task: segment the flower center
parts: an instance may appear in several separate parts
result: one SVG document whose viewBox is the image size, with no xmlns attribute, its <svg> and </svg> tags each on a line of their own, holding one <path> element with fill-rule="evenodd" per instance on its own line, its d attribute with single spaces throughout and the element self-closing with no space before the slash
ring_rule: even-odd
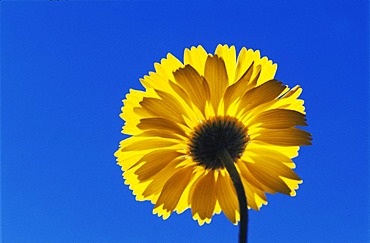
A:
<svg viewBox="0 0 370 243">
<path fill-rule="evenodd" d="M 190 153 L 194 161 L 208 169 L 216 170 L 217 169 L 224 168 L 223 164 L 217 156 L 218 151 L 226 149 L 235 163 L 238 158 L 240 158 L 246 147 L 249 138 L 246 127 L 239 121 L 235 118 L 229 117 L 216 117 L 199 124 L 195 129 L 189 143 Z"/>
</svg>

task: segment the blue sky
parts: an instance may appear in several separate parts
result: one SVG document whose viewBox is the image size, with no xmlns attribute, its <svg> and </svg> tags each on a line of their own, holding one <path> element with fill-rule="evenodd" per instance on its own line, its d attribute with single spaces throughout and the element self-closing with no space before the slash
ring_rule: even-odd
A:
<svg viewBox="0 0 370 243">
<path fill-rule="evenodd" d="M 221 3 L 211 2 L 101 1 L 88 2 L 78 1 L 10 2 L 3 0 L 1 4 L 1 184 L 2 242 L 229 242 L 237 242 L 238 229 L 222 214 L 214 217 L 211 224 L 200 227 L 188 211 L 180 215 L 173 214 L 166 222 L 152 214 L 152 205 L 148 202 L 136 202 L 128 187 L 123 184 L 120 167 L 116 165 L 113 154 L 124 137 L 120 132 L 123 124 L 119 117 L 121 101 L 130 88 L 141 89 L 138 79 L 153 70 L 153 64 L 170 52 L 181 59 L 184 48 L 200 44 L 209 52 L 213 52 L 218 43 L 233 45 L 239 50 L 244 46 L 259 50 L 279 65 L 276 78 L 291 86 L 302 85 L 309 125 L 308 129 L 313 135 L 313 146 L 302 148 L 299 157 L 295 159 L 298 173 L 304 180 L 295 198 L 279 195 L 268 195 L 269 204 L 258 212 L 250 211 L 250 242 L 364 242 L 370 240 L 369 223 L 369 142 L 368 137 L 369 115 L 369 4 L 366 0 L 330 1 L 270 1 L 262 3 L 258 1 Z"/>
</svg>

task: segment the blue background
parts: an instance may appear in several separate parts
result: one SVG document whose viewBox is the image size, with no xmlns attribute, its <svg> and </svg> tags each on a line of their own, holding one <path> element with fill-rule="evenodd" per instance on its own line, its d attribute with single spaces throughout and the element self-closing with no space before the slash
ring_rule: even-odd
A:
<svg viewBox="0 0 370 243">
<path fill-rule="evenodd" d="M 244 46 L 259 50 L 279 65 L 276 78 L 292 87 L 297 84 L 302 85 L 310 131 L 314 136 L 313 146 L 302 148 L 299 157 L 295 159 L 298 173 L 304 180 L 295 198 L 279 195 L 268 195 L 269 204 L 258 212 L 250 211 L 250 242 L 365 242 L 370 240 L 369 223 L 369 149 L 368 145 L 369 107 L 369 3 L 365 0 L 337 1 L 270 1 L 262 3 L 258 1 L 218 3 L 134 1 L 118 2 L 70 2 L 56 1 L 34 2 L 1 2 L 1 121 L 2 239 L 6 242 L 237 242 L 238 229 L 222 214 L 214 217 L 210 225 L 199 226 L 192 218 L 189 210 L 180 215 L 173 214 L 166 222 L 152 214 L 152 205 L 148 202 L 136 202 L 128 187 L 123 184 L 120 167 L 116 165 L 113 154 L 119 143 L 125 136 L 120 133 L 123 122 L 119 117 L 121 101 L 130 88 L 141 89 L 138 79 L 154 69 L 152 65 L 170 52 L 182 60 L 184 48 L 200 44 L 209 52 L 213 52 L 218 43 L 235 45 L 238 51 Z"/>
</svg>

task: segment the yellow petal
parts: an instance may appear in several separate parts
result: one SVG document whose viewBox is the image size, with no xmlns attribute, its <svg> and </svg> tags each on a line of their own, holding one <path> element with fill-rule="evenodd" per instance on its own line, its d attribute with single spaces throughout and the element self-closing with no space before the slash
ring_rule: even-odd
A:
<svg viewBox="0 0 370 243">
<path fill-rule="evenodd" d="M 263 84 L 248 91 L 242 98 L 239 105 L 239 111 L 247 111 L 256 107 L 262 104 L 270 101 L 275 99 L 284 91 L 285 87 L 282 83 L 276 80 L 271 80 Z"/>
<path fill-rule="evenodd" d="M 256 116 L 255 117 L 251 123 L 260 123 L 259 127 L 274 129 L 289 128 L 295 126 L 307 126 L 305 115 L 299 112 L 293 110 L 279 109 L 272 109 L 274 110 L 269 110 L 261 113 Z"/>
<path fill-rule="evenodd" d="M 259 210 L 259 206 L 256 203 L 254 190 L 253 190 L 254 188 L 247 180 L 242 177 L 241 179 L 242 181 L 243 186 L 245 191 L 245 195 L 247 199 L 247 207 L 251 208 L 255 210 Z"/>
<path fill-rule="evenodd" d="M 136 126 L 140 129 L 145 130 L 152 130 L 167 131 L 177 135 L 179 135 L 183 137 L 187 137 L 187 136 L 184 130 L 176 123 L 171 120 L 163 118 L 157 118 L 159 117 L 155 118 L 145 118 L 141 119 L 139 124 Z"/>
<path fill-rule="evenodd" d="M 258 156 L 260 155 L 268 157 L 273 158 L 281 162 L 290 168 L 295 168 L 295 165 L 288 155 L 286 155 L 279 147 L 279 150 L 274 150 L 274 147 L 270 145 L 265 146 L 261 146 L 255 143 L 256 142 L 253 142 L 249 143 L 247 148 L 242 157 L 243 160 L 245 156 L 249 156 L 254 155 Z"/>
<path fill-rule="evenodd" d="M 301 184 L 304 182 L 301 180 L 293 180 L 288 178 L 282 177 L 280 177 L 288 186 L 291 189 L 290 196 L 296 196 L 296 192 L 295 189 L 296 191 L 299 187 L 299 184 Z"/>
<path fill-rule="evenodd" d="M 223 175 L 222 176 L 220 172 L 219 175 L 217 179 L 216 188 L 217 199 L 220 205 L 223 212 L 226 216 L 233 224 L 237 224 L 237 221 L 239 221 L 239 217 L 236 216 L 239 214 L 235 213 L 239 210 L 239 204 L 237 198 L 236 193 L 229 175 L 227 174 Z"/>
<path fill-rule="evenodd" d="M 165 77 L 162 76 L 155 72 L 149 72 L 149 75 L 145 75 L 144 77 L 139 79 L 141 83 L 147 90 L 149 89 L 168 90 L 168 86 L 169 78 Z"/>
<path fill-rule="evenodd" d="M 172 176 L 165 184 L 154 208 L 154 213 L 157 213 L 156 209 L 160 207 L 159 206 L 163 205 L 162 210 L 169 212 L 171 212 L 175 209 L 178 202 L 184 190 L 188 184 L 191 178 L 192 174 L 192 167 L 186 167 L 180 169 L 174 174 Z"/>
<path fill-rule="evenodd" d="M 193 159 L 189 156 L 186 161 L 184 161 L 181 165 L 190 167 L 194 168 L 192 170 L 193 172 L 192 177 L 180 198 L 180 199 L 175 210 L 179 214 L 183 212 L 187 209 L 190 208 L 190 202 L 189 198 L 190 192 L 193 188 L 193 186 L 204 173 L 205 169 L 202 167 L 198 166 L 198 164 L 192 160 Z"/>
<path fill-rule="evenodd" d="M 178 98 L 166 92 L 155 90 L 155 91 L 162 100 L 168 104 L 172 105 L 177 111 L 178 115 L 183 119 L 185 123 L 181 123 L 184 125 L 190 128 L 191 128 L 197 124 L 198 122 L 197 112 L 195 111 L 193 106 L 188 106 L 186 101 L 182 97 L 177 95 Z"/>
<path fill-rule="evenodd" d="M 164 58 L 162 59 L 160 65 L 159 63 L 155 63 L 154 65 L 155 67 L 156 73 L 160 76 L 165 80 L 172 80 L 174 79 L 173 75 L 173 71 L 183 66 L 183 64 L 175 57 L 171 54 L 169 54 L 171 53 L 167 54 L 167 58 Z"/>
<path fill-rule="evenodd" d="M 224 61 L 220 58 L 217 56 L 208 56 L 206 62 L 205 67 L 204 76 L 209 86 L 210 90 L 211 98 L 211 103 L 214 110 L 214 111 L 218 111 L 218 106 L 220 102 L 223 97 L 225 91 L 228 86 L 228 79 Z"/>
<path fill-rule="evenodd" d="M 114 155 L 117 157 L 117 164 L 121 166 L 122 168 L 122 170 L 126 170 L 131 167 L 145 155 L 141 152 L 143 151 L 136 151 L 122 152 L 121 149 L 118 149 L 115 153 Z"/>
<path fill-rule="evenodd" d="M 275 175 L 282 176 L 287 178 L 296 180 L 300 181 L 301 179 L 292 169 L 287 166 L 281 161 L 277 159 L 274 157 L 265 156 L 264 154 L 259 153 L 255 153 L 253 156 L 252 153 L 249 157 L 256 162 L 252 165 L 254 166 L 258 169 L 271 172 L 271 175 Z"/>
<path fill-rule="evenodd" d="M 289 195 L 292 189 L 280 178 L 283 177 L 288 178 L 299 181 L 301 180 L 290 168 L 283 163 L 276 159 L 265 156 L 263 154 L 254 155 L 248 156 L 250 160 L 255 163 L 247 163 L 245 164 L 253 176 L 261 183 L 274 191 Z"/>
<path fill-rule="evenodd" d="M 236 65 L 236 53 L 235 46 L 230 46 L 230 48 L 229 49 L 228 45 L 219 45 L 216 47 L 215 54 L 216 55 L 220 57 L 224 60 L 228 78 L 229 78 L 229 85 L 234 79 L 234 77 Z"/>
<path fill-rule="evenodd" d="M 124 105 L 121 110 L 123 111 L 120 115 L 121 119 L 126 120 L 125 125 L 122 132 L 126 134 L 133 135 L 139 133 L 140 133 L 140 131 L 136 126 L 139 122 L 141 116 L 135 113 L 134 110 L 135 107 L 140 107 L 139 102 L 143 100 L 143 98 L 147 95 L 146 92 L 130 89 L 130 93 L 127 94 L 125 100 L 123 100 Z"/>
<path fill-rule="evenodd" d="M 176 81 L 189 96 L 192 102 L 198 107 L 200 111 L 204 112 L 205 108 L 206 101 L 209 100 L 210 94 L 210 90 L 208 84 L 204 78 L 200 76 L 194 68 L 190 65 L 186 65 L 185 67 L 178 70 L 174 72 L 174 76 Z"/>
<path fill-rule="evenodd" d="M 313 144 L 311 143 L 312 137 L 311 139 L 311 134 L 305 131 L 295 128 L 289 128 L 287 129 L 264 129 L 259 135 L 253 136 L 253 134 L 250 134 L 252 140 L 262 141 L 266 143 L 283 146 L 292 146 L 309 145 Z"/>
<path fill-rule="evenodd" d="M 198 180 L 191 192 L 190 198 L 191 204 L 192 212 L 194 219 L 198 219 L 198 223 L 203 224 L 205 222 L 209 223 L 214 211 L 216 203 L 216 196 L 215 177 L 213 171 L 208 171 L 210 172 L 206 174 Z"/>
<path fill-rule="evenodd" d="M 291 159 L 297 156 L 298 156 L 299 146 L 282 146 L 274 145 L 267 143 L 261 142 L 263 141 L 259 141 L 253 140 L 255 141 L 250 141 L 250 143 L 248 143 L 247 152 L 249 148 L 252 150 L 254 148 L 266 150 L 269 150 L 280 153 L 290 158 Z M 293 167 L 290 168 L 294 168 L 294 165 Z"/>
<path fill-rule="evenodd" d="M 177 145 L 179 143 L 175 140 L 164 139 L 158 138 L 148 138 L 134 137 L 129 138 L 131 139 L 127 139 L 121 142 L 121 151 L 134 151 L 141 150 L 154 149 L 173 146 L 173 145 Z"/>
<path fill-rule="evenodd" d="M 184 154 L 168 149 L 164 149 L 160 150 L 156 150 L 149 153 L 142 157 L 134 166 L 143 163 L 143 165 L 139 167 L 139 168 L 135 170 L 135 174 L 138 175 L 138 179 L 141 181 L 146 181 L 148 180 L 158 173 L 164 168 L 171 162 L 177 158 L 181 156 L 184 156 Z"/>
<path fill-rule="evenodd" d="M 257 205 L 259 208 L 263 206 L 261 205 L 266 205 L 268 204 L 266 196 L 264 192 L 260 190 L 256 189 L 258 190 L 255 190 L 255 201 Z"/>
<path fill-rule="evenodd" d="M 271 171 L 265 171 L 258 168 L 260 167 L 254 166 L 257 164 L 247 164 L 248 169 L 249 169 L 253 176 L 266 186 L 272 190 L 278 192 L 289 195 L 291 190 L 290 189 L 279 177 L 275 177 L 271 175 Z"/>
<path fill-rule="evenodd" d="M 247 91 L 255 86 L 254 84 L 250 85 L 251 78 L 253 71 L 253 62 L 251 65 L 244 74 L 238 81 L 227 88 L 224 95 L 225 109 L 225 113 L 227 113 L 227 109 L 229 108 L 230 104 L 236 100 L 239 100 Z"/>
<path fill-rule="evenodd" d="M 135 109 L 135 113 L 142 114 L 143 117 L 152 117 L 150 116 L 171 119 L 176 122 L 179 123 L 186 125 L 184 118 L 181 116 L 186 114 L 186 113 L 182 106 L 174 99 L 168 100 L 164 100 L 153 98 L 147 98 L 145 97 L 139 104 L 143 107 L 141 108 Z"/>
<path fill-rule="evenodd" d="M 200 46 L 195 47 L 191 47 L 191 49 L 190 50 L 186 48 L 184 52 L 184 63 L 185 65 L 188 64 L 195 68 L 196 71 L 202 76 L 204 76 L 204 68 L 207 57 L 207 53 L 202 46 L 198 45 Z"/>
<path fill-rule="evenodd" d="M 182 88 L 176 83 L 171 81 L 169 81 L 169 84 L 172 89 L 182 100 L 184 100 L 188 106 L 188 107 L 192 107 L 192 103 L 190 98 L 186 91 Z"/>
<path fill-rule="evenodd" d="M 269 189 L 271 188 L 267 187 L 252 175 L 248 168 L 246 164 L 251 162 L 247 162 L 244 157 L 243 159 L 240 159 L 237 164 L 237 168 L 239 169 L 241 177 L 242 177 L 250 183 L 253 187 L 269 193 L 273 193 L 276 191 Z"/>
<path fill-rule="evenodd" d="M 281 108 L 285 109 L 294 110 L 303 114 L 305 114 L 304 110 L 305 110 L 304 106 L 302 105 L 304 104 L 303 100 L 298 99 L 298 98 L 302 92 L 302 88 L 299 86 L 295 86 L 295 87 L 281 97 L 273 104 L 272 103 L 271 109 L 277 108 Z"/>
<path fill-rule="evenodd" d="M 155 89 L 159 90 L 166 91 L 173 94 L 172 90 L 170 89 L 169 88 L 169 81 L 174 79 L 173 76 L 172 71 L 173 71 L 183 66 L 183 64 L 175 57 L 171 54 L 168 54 L 167 57 L 162 59 L 160 63 L 155 63 L 154 66 L 156 70 L 156 72 L 149 72 L 149 75 L 143 76 L 145 77 L 139 80 L 142 84 L 147 90 L 151 88 L 151 89 Z"/>
<path fill-rule="evenodd" d="M 170 177 L 171 177 L 177 172 L 179 168 L 182 168 L 186 166 L 190 166 L 188 158 L 184 158 L 180 157 L 175 159 L 166 165 L 163 169 L 153 176 L 150 182 L 143 192 L 143 196 L 149 199 L 155 204 L 161 192 L 164 185 Z"/>
<path fill-rule="evenodd" d="M 258 86 L 274 78 L 275 72 L 276 74 L 277 65 L 272 63 L 266 56 L 261 59 L 259 50 L 255 51 L 251 50 L 252 49 L 247 50 L 243 47 L 239 54 L 237 62 L 235 78 L 234 77 L 235 82 L 241 78 L 242 76 L 251 65 L 251 63 L 254 63 L 255 69 L 252 74 L 251 79 L 254 86 Z"/>
<path fill-rule="evenodd" d="M 181 143 L 185 140 L 182 138 L 181 138 L 176 134 L 172 133 L 168 131 L 154 130 L 147 130 L 149 131 L 145 131 L 139 134 L 137 134 L 134 136 L 141 137 L 155 137 L 166 138 L 171 139 L 178 140 L 179 143 Z"/>
<path fill-rule="evenodd" d="M 244 46 L 239 53 L 237 60 L 236 68 L 235 73 L 234 79 L 234 83 L 241 78 L 252 65 L 255 62 L 259 59 L 259 51 L 254 52 L 252 49 L 247 50 Z M 256 55 L 257 53 L 258 55 L 258 56 Z M 252 77 L 252 72 L 251 75 Z"/>
<path fill-rule="evenodd" d="M 261 65 L 261 72 L 258 78 L 257 82 L 257 86 L 262 84 L 269 80 L 273 79 L 275 75 L 277 67 L 277 64 L 273 64 L 271 60 L 267 60 L 269 59 L 267 57 L 263 57 L 262 60 L 261 58 L 257 64 Z"/>
</svg>

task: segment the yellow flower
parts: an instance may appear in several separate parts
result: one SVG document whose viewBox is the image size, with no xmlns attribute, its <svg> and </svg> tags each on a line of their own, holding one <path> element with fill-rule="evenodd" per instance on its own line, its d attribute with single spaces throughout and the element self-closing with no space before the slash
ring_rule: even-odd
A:
<svg viewBox="0 0 370 243">
<path fill-rule="evenodd" d="M 201 45 L 184 50 L 184 64 L 171 54 L 154 65 L 155 70 L 140 80 L 146 91 L 131 90 L 124 101 L 121 117 L 125 122 L 122 133 L 132 136 L 120 142 L 120 147 L 115 153 L 118 163 L 124 172 L 123 176 L 138 201 L 149 200 L 155 205 L 152 212 L 167 219 L 173 211 L 180 213 L 191 207 L 193 217 L 200 225 L 210 222 L 213 214 L 223 212 L 234 225 L 240 220 L 238 201 L 230 176 L 216 154 L 222 148 L 227 149 L 241 177 L 248 201 L 248 207 L 258 211 L 263 204 L 267 204 L 266 193 L 272 194 L 277 192 L 293 196 L 298 186 L 302 181 L 293 170 L 295 164 L 291 159 L 298 155 L 299 146 L 311 144 L 311 135 L 295 126 L 306 126 L 303 100 L 297 99 L 303 90 L 298 86 L 291 89 L 274 79 L 277 66 L 265 57 L 260 58 L 260 52 L 242 48 L 237 58 L 235 46 L 218 45 L 214 54 L 207 54 Z"/>
</svg>

